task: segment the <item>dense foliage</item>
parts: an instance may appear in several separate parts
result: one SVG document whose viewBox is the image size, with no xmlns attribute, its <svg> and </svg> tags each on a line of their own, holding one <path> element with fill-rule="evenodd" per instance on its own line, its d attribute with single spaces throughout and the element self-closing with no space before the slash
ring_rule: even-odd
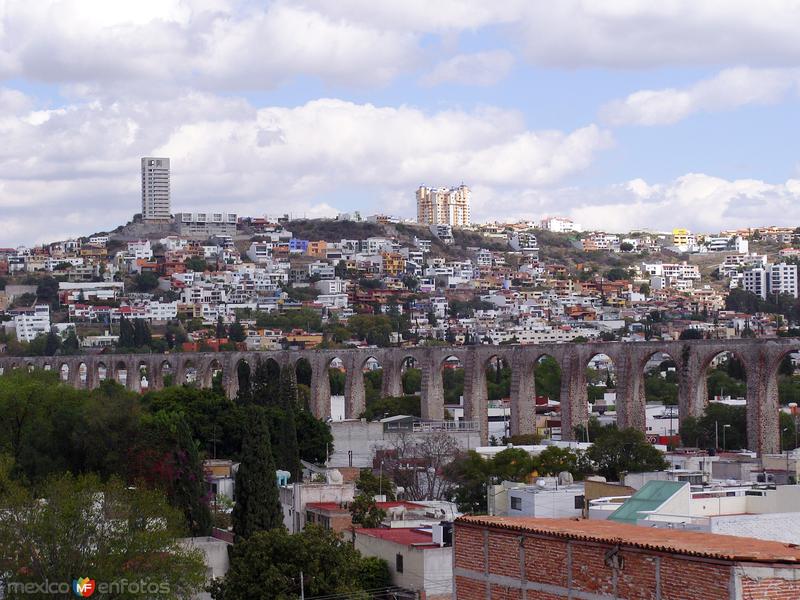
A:
<svg viewBox="0 0 800 600">
<path fill-rule="evenodd" d="M 363 558 L 353 545 L 331 530 L 309 525 L 300 533 L 291 535 L 281 528 L 256 533 L 232 548 L 230 569 L 224 579 L 215 581 L 211 588 L 212 597 L 216 600 L 249 600 L 253 598 L 268 600 L 294 600 L 300 596 L 300 579 L 302 571 L 304 592 L 307 597 L 359 597 L 360 592 L 388 587 L 391 583 L 388 568 L 385 561 Z"/>
</svg>

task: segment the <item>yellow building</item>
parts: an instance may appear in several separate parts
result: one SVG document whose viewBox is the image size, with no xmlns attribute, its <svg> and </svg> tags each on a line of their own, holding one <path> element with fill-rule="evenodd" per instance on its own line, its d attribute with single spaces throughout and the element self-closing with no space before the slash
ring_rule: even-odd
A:
<svg viewBox="0 0 800 600">
<path fill-rule="evenodd" d="M 681 228 L 673 229 L 673 245 L 678 246 L 684 246 L 689 245 L 690 241 L 693 241 L 693 237 L 688 229 Z"/>
<path fill-rule="evenodd" d="M 401 254 L 397 253 L 389 253 L 385 252 L 382 253 L 383 265 L 383 270 L 384 274 L 395 277 L 401 274 L 405 271 L 405 260 Z"/>
</svg>

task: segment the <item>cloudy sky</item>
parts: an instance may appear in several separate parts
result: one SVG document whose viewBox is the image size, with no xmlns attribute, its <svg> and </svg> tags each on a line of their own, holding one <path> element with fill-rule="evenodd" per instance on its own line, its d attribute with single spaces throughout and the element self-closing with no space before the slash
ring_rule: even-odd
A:
<svg viewBox="0 0 800 600">
<path fill-rule="evenodd" d="M 313 0 L 258 2 L 227 0 L 51 0 L 0 0 L 0 246 L 36 242 L 115 227 L 139 210 L 139 157 L 160 154 L 172 158 L 173 210 L 226 210 L 253 215 L 324 216 L 351 209 L 413 217 L 416 186 L 467 184 L 473 188 L 473 215 L 482 220 L 568 215 L 588 226 L 613 230 L 683 226 L 702 231 L 745 225 L 800 224 L 800 4 L 795 0 L 611 0 L 600 2 L 573 0 Z"/>
</svg>

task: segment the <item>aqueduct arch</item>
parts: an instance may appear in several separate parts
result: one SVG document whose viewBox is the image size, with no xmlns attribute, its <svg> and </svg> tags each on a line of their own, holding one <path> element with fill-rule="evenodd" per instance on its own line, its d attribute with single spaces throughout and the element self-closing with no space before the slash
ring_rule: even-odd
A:
<svg viewBox="0 0 800 600">
<path fill-rule="evenodd" d="M 655 352 L 666 353 L 674 360 L 678 382 L 678 402 L 681 416 L 700 416 L 705 406 L 705 371 L 712 357 L 727 350 L 741 358 L 747 377 L 748 445 L 762 454 L 778 451 L 778 408 L 777 375 L 781 360 L 787 353 L 800 348 L 798 339 L 773 338 L 761 339 L 700 340 L 527 345 L 388 348 L 202 353 L 181 353 L 165 355 L 89 355 L 25 358 L 0 355 L 0 372 L 7 373 L 21 364 L 43 369 L 46 365 L 65 366 L 69 384 L 89 388 L 96 388 L 104 378 L 119 380 L 124 370 L 126 388 L 140 392 L 140 366 L 147 369 L 149 389 L 160 389 L 171 381 L 175 384 L 185 381 L 188 370 L 193 369 L 199 386 L 207 383 L 212 373 L 221 371 L 223 388 L 229 397 L 236 397 L 241 383 L 240 367 L 245 363 L 252 372 L 259 360 L 274 359 L 280 366 L 294 365 L 304 358 L 311 367 L 311 410 L 320 418 L 330 417 L 328 366 L 335 356 L 342 360 L 346 371 L 345 402 L 347 418 L 356 418 L 364 408 L 363 364 L 371 357 L 383 368 L 381 388 L 384 396 L 402 395 L 402 368 L 407 360 L 412 360 L 421 371 L 421 413 L 424 419 L 444 419 L 444 392 L 442 382 L 442 365 L 448 357 L 456 357 L 464 367 L 464 410 L 466 419 L 478 421 L 484 442 L 488 435 L 486 367 L 492 356 L 505 361 L 511 368 L 511 434 L 533 433 L 535 424 L 535 387 L 534 366 L 541 356 L 551 356 L 561 368 L 561 414 L 563 439 L 573 439 L 575 425 L 586 425 L 588 418 L 585 366 L 596 354 L 606 354 L 614 362 L 617 398 L 617 419 L 621 427 L 645 428 L 644 365 Z"/>
</svg>

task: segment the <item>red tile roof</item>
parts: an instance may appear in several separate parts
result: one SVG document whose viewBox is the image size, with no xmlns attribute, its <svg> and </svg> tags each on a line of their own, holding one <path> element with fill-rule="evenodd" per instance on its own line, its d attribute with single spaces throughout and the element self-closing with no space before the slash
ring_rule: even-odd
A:
<svg viewBox="0 0 800 600">
<path fill-rule="evenodd" d="M 733 561 L 794 564 L 800 566 L 800 545 L 735 536 L 681 530 L 649 528 L 603 520 L 567 519 L 543 519 L 519 517 L 491 517 L 467 516 L 457 519 L 456 523 L 461 526 L 489 527 L 571 539 L 627 546 L 663 552 Z"/>
<path fill-rule="evenodd" d="M 365 535 L 393 542 L 397 544 L 408 546 L 437 547 L 440 545 L 433 543 L 431 530 L 425 531 L 415 528 L 362 528 L 356 530 L 356 535 Z"/>
</svg>

